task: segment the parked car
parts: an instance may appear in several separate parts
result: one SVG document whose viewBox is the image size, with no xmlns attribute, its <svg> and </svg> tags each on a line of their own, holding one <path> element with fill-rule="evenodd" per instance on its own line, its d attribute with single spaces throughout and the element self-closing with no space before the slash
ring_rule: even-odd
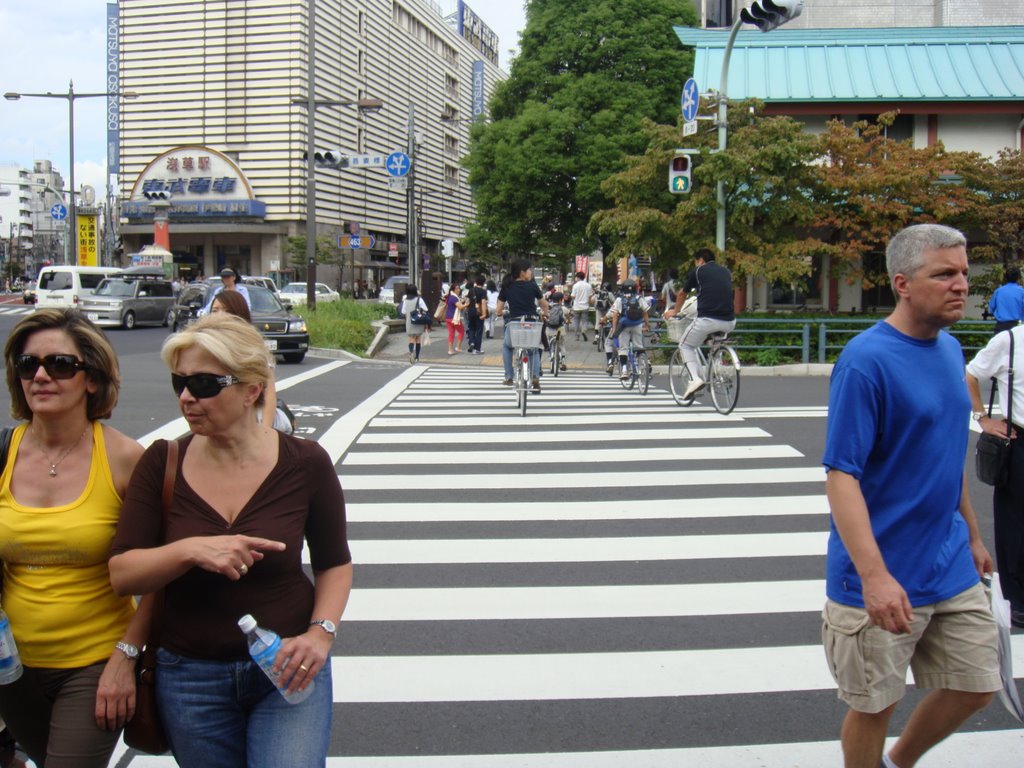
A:
<svg viewBox="0 0 1024 768">
<path fill-rule="evenodd" d="M 307 283 L 303 282 L 295 282 L 290 283 L 281 290 L 279 295 L 282 301 L 287 301 L 294 305 L 304 305 L 307 301 Z M 317 282 L 315 285 L 316 297 L 316 302 L 336 302 L 340 300 L 340 293 L 331 289 L 324 283 Z"/>
<path fill-rule="evenodd" d="M 114 276 L 103 279 L 92 294 L 81 297 L 78 306 L 89 320 L 102 327 L 121 327 L 129 331 L 139 324 L 161 324 L 167 327 L 171 322 L 175 300 L 171 281 L 165 277 L 162 268 L 132 268 Z"/>
<path fill-rule="evenodd" d="M 305 321 L 301 316 L 291 313 L 273 293 L 257 285 L 247 285 L 253 326 L 261 333 L 268 348 L 271 352 L 282 357 L 285 362 L 297 363 L 302 361 L 309 347 L 309 334 Z M 193 283 L 184 287 L 179 294 L 173 313 L 172 330 L 176 332 L 194 322 L 217 286 L 206 283 Z"/>
<path fill-rule="evenodd" d="M 275 294 L 280 293 L 277 284 L 270 277 L 262 276 L 244 276 L 242 282 L 247 285 L 257 285 L 265 288 Z"/>
<path fill-rule="evenodd" d="M 387 278 L 384 284 L 381 288 L 378 297 L 379 303 L 395 304 L 394 288 L 396 283 L 403 283 L 408 284 L 410 280 L 410 276 L 406 275 L 394 275 Z"/>
</svg>

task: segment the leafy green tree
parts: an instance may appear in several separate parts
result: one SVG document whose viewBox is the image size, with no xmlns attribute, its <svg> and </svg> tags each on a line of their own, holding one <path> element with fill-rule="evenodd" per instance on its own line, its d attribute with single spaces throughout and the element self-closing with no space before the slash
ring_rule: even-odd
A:
<svg viewBox="0 0 1024 768">
<path fill-rule="evenodd" d="M 305 270 L 307 257 L 306 252 L 306 236 L 296 236 L 287 238 L 284 255 L 288 264 L 297 270 Z M 341 266 L 341 250 L 328 235 L 317 236 L 315 257 L 318 264 L 333 265 Z"/>
<path fill-rule="evenodd" d="M 695 24 L 696 12 L 690 0 L 529 0 L 519 54 L 511 67 L 509 79 L 497 87 L 490 103 L 490 123 L 474 127 L 467 164 L 478 212 L 476 227 L 471 229 L 468 241 L 489 251 L 517 254 L 546 253 L 564 255 L 590 251 L 597 243 L 587 229 L 592 214 L 610 204 L 600 184 L 611 174 L 624 168 L 624 157 L 644 151 L 643 120 L 668 123 L 678 111 L 681 86 L 692 69 L 693 52 L 680 48 L 672 26 Z"/>
<path fill-rule="evenodd" d="M 960 183 L 949 183 L 950 173 L 973 162 L 970 156 L 960 153 L 948 153 L 940 142 L 930 147 L 914 148 L 910 141 L 896 141 L 886 136 L 885 129 L 895 120 L 896 112 L 880 115 L 876 122 L 860 121 L 848 125 L 838 120 L 830 121 L 820 137 L 818 150 L 822 160 L 818 167 L 822 180 L 818 198 L 819 207 L 812 225 L 821 232 L 826 254 L 830 254 L 833 274 L 859 280 L 868 287 L 886 282 L 888 278 L 880 266 L 875 272 L 864 270 L 868 254 L 882 251 L 893 233 L 911 224 L 933 222 L 969 227 L 980 202 L 978 191 Z"/>
<path fill-rule="evenodd" d="M 787 117 L 760 117 L 756 102 L 731 108 L 728 151 L 724 153 L 713 152 L 718 137 L 706 133 L 686 138 L 686 145 L 701 151 L 693 157 L 692 192 L 681 195 L 668 192 L 668 166 L 681 142 L 680 126 L 646 125 L 648 148 L 644 156 L 631 158 L 627 169 L 605 181 L 604 190 L 617 204 L 594 215 L 591 228 L 613 244 L 611 255 L 616 258 L 632 253 L 650 256 L 656 270 L 685 263 L 697 248 L 715 246 L 718 178 L 725 181 L 727 220 L 725 261 L 738 276 L 753 275 L 768 279 L 792 281 L 810 273 L 808 255 L 818 252 L 821 244 L 811 238 L 793 236 L 814 217 L 818 176 L 813 164 L 816 138 L 804 132 L 801 124 Z"/>
<path fill-rule="evenodd" d="M 971 249 L 972 260 L 999 262 L 1005 266 L 1024 259 L 1024 154 L 1018 150 L 1003 149 L 993 161 L 973 154 L 958 166 L 957 170 L 965 186 L 976 193 L 974 204 L 968 212 L 968 225 L 977 226 L 986 244 Z"/>
</svg>

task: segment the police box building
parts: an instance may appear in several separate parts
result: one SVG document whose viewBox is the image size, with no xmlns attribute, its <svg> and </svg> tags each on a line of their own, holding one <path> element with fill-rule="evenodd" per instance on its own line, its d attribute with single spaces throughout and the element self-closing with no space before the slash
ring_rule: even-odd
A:
<svg viewBox="0 0 1024 768">
<path fill-rule="evenodd" d="M 387 276 L 405 274 L 410 264 L 410 241 L 419 266 L 443 269 L 443 252 L 453 249 L 458 259 L 466 222 L 475 215 L 463 160 L 473 119 L 486 119 L 485 103 L 505 74 L 498 68 L 498 38 L 464 0 L 445 0 L 447 8 L 432 0 L 315 0 L 204 2 L 200 0 L 134 0 L 117 5 L 116 46 L 121 89 L 138 95 L 121 105 L 118 168 L 122 247 L 126 255 L 153 241 L 154 217 L 166 211 L 175 271 L 183 276 L 214 275 L 227 263 L 245 274 L 281 274 L 287 279 L 305 279 L 304 246 L 308 220 L 314 221 L 319 259 L 317 279 L 343 289 L 357 282 L 379 285 Z M 381 160 L 400 152 L 412 159 L 408 180 L 394 180 Z M 316 155 L 334 159 L 316 165 L 310 194 L 307 152 L 311 123 Z"/>
</svg>

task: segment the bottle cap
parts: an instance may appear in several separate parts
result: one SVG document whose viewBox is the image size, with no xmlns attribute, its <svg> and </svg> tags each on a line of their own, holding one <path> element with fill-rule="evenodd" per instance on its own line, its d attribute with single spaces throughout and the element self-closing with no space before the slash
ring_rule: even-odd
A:
<svg viewBox="0 0 1024 768">
<path fill-rule="evenodd" d="M 238 626 L 243 632 L 247 633 L 253 630 L 257 627 L 257 623 L 251 614 L 247 614 L 238 619 Z"/>
</svg>

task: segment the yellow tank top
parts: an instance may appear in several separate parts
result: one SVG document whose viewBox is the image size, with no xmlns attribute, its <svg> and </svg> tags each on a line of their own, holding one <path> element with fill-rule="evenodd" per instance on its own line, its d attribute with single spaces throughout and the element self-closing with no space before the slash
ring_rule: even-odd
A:
<svg viewBox="0 0 1024 768">
<path fill-rule="evenodd" d="M 122 501 L 115 488 L 107 458 L 101 423 L 94 421 L 92 460 L 88 481 L 80 497 L 67 505 L 37 509 L 17 504 L 10 491 L 11 474 L 26 426 L 17 427 L 12 437 L 9 457 L 0 479 L 0 557 L 3 563 L 2 606 L 7 613 L 23 663 L 33 667 L 66 669 L 86 666 L 109 658 L 115 642 L 121 639 L 134 611 L 133 599 L 118 597 L 110 586 L 108 566 L 109 550 L 119 516 Z M 55 482 L 46 477 L 39 482 Z"/>
</svg>

